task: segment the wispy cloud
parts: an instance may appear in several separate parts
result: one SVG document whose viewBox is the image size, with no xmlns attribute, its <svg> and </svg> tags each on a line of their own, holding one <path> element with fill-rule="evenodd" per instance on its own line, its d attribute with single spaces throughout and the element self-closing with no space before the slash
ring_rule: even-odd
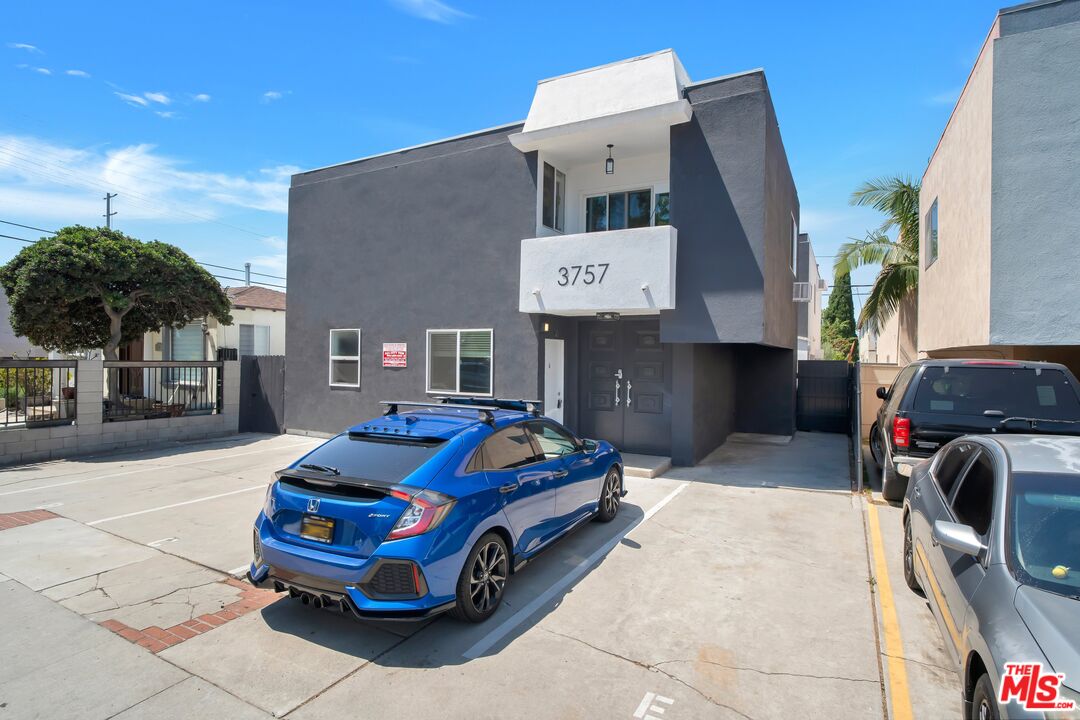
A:
<svg viewBox="0 0 1080 720">
<path fill-rule="evenodd" d="M 470 15 L 439 0 L 391 0 L 391 4 L 403 12 L 419 18 L 444 24 L 450 24 L 458 20 L 471 17 Z"/>
<path fill-rule="evenodd" d="M 115 91 L 113 93 L 129 104 L 138 107 L 146 107 L 149 105 L 149 101 L 141 96 Z"/>
<path fill-rule="evenodd" d="M 177 116 L 176 111 L 155 111 L 155 114 L 163 118 L 173 118 Z"/>
<path fill-rule="evenodd" d="M 76 77 L 85 78 L 89 78 L 91 77 L 90 73 L 82 70 L 76 69 L 70 69 L 65 71 L 65 74 Z"/>
<path fill-rule="evenodd" d="M 166 94 L 162 92 L 146 92 L 142 95 L 148 100 L 160 104 L 167 105 L 171 103 L 171 98 Z"/>
<path fill-rule="evenodd" d="M 204 93 L 200 93 L 192 96 L 192 100 L 196 102 L 205 103 L 211 101 L 211 95 Z"/>
<path fill-rule="evenodd" d="M 924 103 L 928 105 L 946 106 L 955 104 L 963 88 L 955 88 L 934 94 L 932 94 L 924 98 Z"/>
<path fill-rule="evenodd" d="M 23 43 L 16 43 L 10 42 L 6 44 L 8 48 L 23 50 L 36 54 L 44 54 L 42 50 L 31 44 Z"/>
<path fill-rule="evenodd" d="M 34 67 L 33 70 L 38 73 L 43 75 L 50 76 L 52 75 L 52 71 L 50 69 L 42 67 Z"/>
<path fill-rule="evenodd" d="M 188 162 L 158 153 L 152 145 L 140 144 L 107 151 L 60 145 L 30 136 L 0 135 L 0 213 L 19 214 L 31 206 L 45 219 L 54 219 L 58 222 L 100 222 L 100 188 L 105 187 L 121 195 L 125 219 L 198 223 L 204 218 L 217 218 L 242 208 L 284 215 L 287 211 L 289 177 L 300 169 L 292 166 L 275 166 L 242 175 L 193 169 Z M 56 179 L 61 168 L 64 179 L 61 184 Z M 267 243 L 271 249 L 280 249 L 275 244 Z"/>
<path fill-rule="evenodd" d="M 270 90 L 263 93 L 262 98 L 262 103 L 270 103 L 282 99 L 287 94 L 291 94 L 291 91 L 284 91 Z"/>
<path fill-rule="evenodd" d="M 252 257 L 250 261 L 255 268 L 262 270 L 268 270 L 277 274 L 285 275 L 287 268 L 287 256 L 286 249 L 287 245 L 285 240 L 276 236 L 272 236 L 263 239 L 262 242 L 272 249 L 278 251 L 274 253 Z"/>
</svg>

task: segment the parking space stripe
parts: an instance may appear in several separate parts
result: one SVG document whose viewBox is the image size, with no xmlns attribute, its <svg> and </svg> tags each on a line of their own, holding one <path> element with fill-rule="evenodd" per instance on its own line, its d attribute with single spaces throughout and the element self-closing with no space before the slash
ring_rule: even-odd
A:
<svg viewBox="0 0 1080 720">
<path fill-rule="evenodd" d="M 867 503 L 867 512 L 872 550 L 876 587 L 880 605 L 888 673 L 889 696 L 891 708 L 890 719 L 895 720 L 911 720 L 913 715 L 905 663 L 903 656 L 903 643 L 882 540 L 877 508 L 873 503 Z"/>
<path fill-rule="evenodd" d="M 89 526 L 93 526 L 107 522 L 128 518 L 150 513 L 230 496 L 261 489 L 265 491 L 266 484 L 258 485 L 215 495 L 185 501 L 162 506 L 104 518 L 86 523 Z"/>
<path fill-rule="evenodd" d="M 476 659 L 498 642 L 506 635 L 582 575 L 616 546 L 634 529 L 649 519 L 681 493 L 690 483 L 685 481 L 647 511 L 641 518 L 635 521 L 575 566 L 561 578 L 554 583 L 543 593 L 535 598 L 482 638 L 463 654 L 466 659 Z"/>
</svg>

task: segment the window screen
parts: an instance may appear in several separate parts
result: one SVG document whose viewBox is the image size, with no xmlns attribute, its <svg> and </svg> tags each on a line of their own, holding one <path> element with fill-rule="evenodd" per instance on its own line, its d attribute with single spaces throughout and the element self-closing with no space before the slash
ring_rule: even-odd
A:
<svg viewBox="0 0 1080 720">
<path fill-rule="evenodd" d="M 330 331 L 330 372 L 329 383 L 333 386 L 359 387 L 360 333 L 360 329 L 335 329 Z"/>
<path fill-rule="evenodd" d="M 204 353 L 204 333 L 200 322 L 189 324 L 180 328 L 171 328 L 171 360 L 178 361 L 202 361 L 206 359 Z"/>
<path fill-rule="evenodd" d="M 487 395 L 492 393 L 492 330 L 428 330 L 428 392 L 442 392 Z"/>
</svg>

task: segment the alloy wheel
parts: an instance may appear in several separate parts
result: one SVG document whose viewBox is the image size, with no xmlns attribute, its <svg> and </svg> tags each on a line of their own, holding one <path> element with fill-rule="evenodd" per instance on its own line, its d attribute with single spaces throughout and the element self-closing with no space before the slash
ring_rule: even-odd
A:
<svg viewBox="0 0 1080 720">
<path fill-rule="evenodd" d="M 508 565 L 506 554 L 500 543 L 493 541 L 488 543 L 479 551 L 473 564 L 470 580 L 470 598 L 473 606 L 479 613 L 486 613 L 492 610 L 500 599 L 506 580 Z"/>
<path fill-rule="evenodd" d="M 620 483 L 618 473 L 613 471 L 608 474 L 605 484 L 603 496 L 602 500 L 604 512 L 610 516 L 614 516 L 618 509 L 621 498 L 620 495 Z"/>
<path fill-rule="evenodd" d="M 991 720 L 992 714 L 989 704 L 984 698 L 980 703 L 978 711 L 978 716 L 979 720 Z"/>
<path fill-rule="evenodd" d="M 905 524 L 904 545 L 904 558 L 905 570 L 908 572 L 909 576 L 913 574 L 913 545 L 911 536 L 910 521 L 909 519 Z"/>
</svg>

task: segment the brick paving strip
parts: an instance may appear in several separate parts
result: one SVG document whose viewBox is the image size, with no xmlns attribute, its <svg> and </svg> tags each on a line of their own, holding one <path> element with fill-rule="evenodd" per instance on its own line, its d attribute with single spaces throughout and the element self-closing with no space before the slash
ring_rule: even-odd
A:
<svg viewBox="0 0 1080 720">
<path fill-rule="evenodd" d="M 0 513 L 0 531 L 61 517 L 58 515 L 46 510 L 33 510 L 28 511 L 9 513 Z"/>
<path fill-rule="evenodd" d="M 259 589 L 234 578 L 226 578 L 223 582 L 241 590 L 240 599 L 229 604 L 216 613 L 204 614 L 192 619 L 167 628 L 152 626 L 140 630 L 113 619 L 102 621 L 100 625 L 128 640 L 154 653 L 159 652 L 251 612 L 263 608 L 279 599 L 280 595 L 270 590 Z"/>
</svg>

